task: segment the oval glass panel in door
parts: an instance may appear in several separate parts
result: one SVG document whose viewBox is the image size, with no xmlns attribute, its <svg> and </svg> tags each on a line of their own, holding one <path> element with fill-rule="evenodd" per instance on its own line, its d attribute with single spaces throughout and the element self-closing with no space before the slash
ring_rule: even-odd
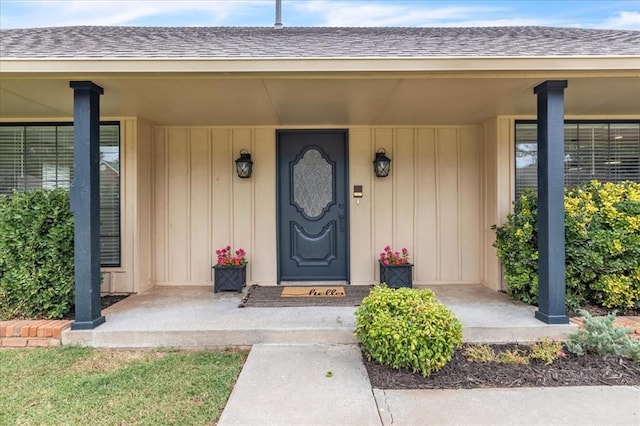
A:
<svg viewBox="0 0 640 426">
<path fill-rule="evenodd" d="M 325 208 L 332 202 L 334 197 L 333 190 L 333 165 L 326 160 L 318 149 L 312 148 L 306 151 L 302 157 L 293 166 L 293 202 L 303 213 L 307 217 L 313 219 L 321 216 Z"/>
</svg>

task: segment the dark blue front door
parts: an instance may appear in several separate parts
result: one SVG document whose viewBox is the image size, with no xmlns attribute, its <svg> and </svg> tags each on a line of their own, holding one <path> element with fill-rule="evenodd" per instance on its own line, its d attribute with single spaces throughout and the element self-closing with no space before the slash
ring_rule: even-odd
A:
<svg viewBox="0 0 640 426">
<path fill-rule="evenodd" d="M 347 132 L 343 130 L 320 130 L 314 131 L 284 130 L 277 133 L 277 150 L 278 166 L 277 181 L 278 203 L 278 281 L 348 281 L 348 244 L 347 185 Z"/>
</svg>

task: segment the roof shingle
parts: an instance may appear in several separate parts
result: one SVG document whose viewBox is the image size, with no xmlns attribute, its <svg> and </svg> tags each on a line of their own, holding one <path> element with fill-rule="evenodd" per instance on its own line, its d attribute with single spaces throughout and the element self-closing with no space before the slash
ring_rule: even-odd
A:
<svg viewBox="0 0 640 426">
<path fill-rule="evenodd" d="M 410 28 L 387 27 L 381 28 L 350 28 L 296 27 L 277 29 L 266 27 L 91 27 L 79 26 L 0 30 L 0 58 L 11 58 L 191 58 L 341 58 L 464 57 L 477 56 L 488 57 L 617 56 L 640 55 L 640 31 L 631 31 L 538 27 Z"/>
</svg>

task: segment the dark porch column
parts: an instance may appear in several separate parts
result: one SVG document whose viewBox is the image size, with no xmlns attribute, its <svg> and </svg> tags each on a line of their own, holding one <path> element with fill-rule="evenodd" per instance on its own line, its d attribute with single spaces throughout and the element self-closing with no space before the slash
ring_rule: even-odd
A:
<svg viewBox="0 0 640 426">
<path fill-rule="evenodd" d="M 75 279 L 75 320 L 71 327 L 73 329 L 92 329 L 103 323 L 106 319 L 101 314 L 100 291 L 100 276 L 99 171 L 99 127 L 100 123 L 99 98 L 103 93 L 103 89 L 89 81 L 70 81 L 70 87 L 74 89 L 74 178 L 71 190 L 71 205 L 74 215 L 75 227 L 74 231 Z"/>
<path fill-rule="evenodd" d="M 539 302 L 538 309 L 535 313 L 536 318 L 548 324 L 565 324 L 569 322 L 565 305 L 565 248 L 564 203 L 564 90 L 567 86 L 567 80 L 549 80 L 535 87 L 534 92 L 537 96 L 538 179 L 538 240 L 539 262 Z"/>
</svg>

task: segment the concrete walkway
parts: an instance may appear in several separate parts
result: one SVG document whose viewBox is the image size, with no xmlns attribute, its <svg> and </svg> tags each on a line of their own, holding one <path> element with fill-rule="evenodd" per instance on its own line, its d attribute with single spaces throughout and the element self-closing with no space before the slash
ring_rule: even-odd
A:
<svg viewBox="0 0 640 426">
<path fill-rule="evenodd" d="M 366 370 L 361 359 L 360 351 L 356 345 L 277 345 L 261 344 L 253 347 L 218 424 L 227 425 L 380 425 L 380 419 Z"/>
<path fill-rule="evenodd" d="M 561 425 L 623 425 L 636 426 L 640 425 L 640 387 L 631 387 L 591 386 L 581 387 L 452 390 L 374 390 L 375 397 L 380 409 L 382 424 L 387 425 Z"/>
<path fill-rule="evenodd" d="M 580 387 L 452 390 L 386 390 L 372 389 L 357 345 L 313 345 L 261 344 L 253 347 L 218 424 L 222 426 L 235 425 L 501 425 L 640 425 L 640 387 L 610 387 L 604 386 Z"/>
</svg>

